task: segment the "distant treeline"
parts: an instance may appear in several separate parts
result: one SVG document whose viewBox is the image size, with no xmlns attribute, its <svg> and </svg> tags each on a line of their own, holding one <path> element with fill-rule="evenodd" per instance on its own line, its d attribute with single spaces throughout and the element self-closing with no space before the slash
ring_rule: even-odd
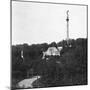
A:
<svg viewBox="0 0 90 90">
<path fill-rule="evenodd" d="M 66 40 L 61 41 L 57 43 L 55 42 L 53 42 L 50 44 L 45 43 L 41 44 L 34 44 L 30 45 L 26 44 L 18 45 L 13 45 L 12 48 L 12 79 L 15 80 L 21 80 L 25 78 L 27 78 L 27 74 L 29 71 L 29 76 L 36 75 L 41 75 L 43 77 L 40 82 L 46 87 L 47 86 L 52 86 L 65 85 L 82 84 L 86 84 L 87 82 L 87 39 L 81 38 L 79 38 L 75 40 L 74 39 L 70 39 L 69 44 L 73 47 L 67 47 L 67 43 Z M 43 54 L 42 52 L 47 50 L 49 46 L 50 47 L 58 47 L 60 46 L 64 47 L 63 48 L 61 52 L 61 56 L 57 58 L 58 57 L 50 57 L 50 60 L 47 62 L 46 60 L 42 60 L 42 56 Z M 21 50 L 23 50 L 23 60 L 21 57 Z M 60 64 L 56 63 L 56 61 L 58 61 L 62 63 Z M 72 80 L 72 81 L 69 80 L 73 79 Z"/>
</svg>

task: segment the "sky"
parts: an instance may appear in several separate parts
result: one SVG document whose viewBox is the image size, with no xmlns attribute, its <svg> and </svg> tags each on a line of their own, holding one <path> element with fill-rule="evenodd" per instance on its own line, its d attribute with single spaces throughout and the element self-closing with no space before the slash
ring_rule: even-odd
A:
<svg viewBox="0 0 90 90">
<path fill-rule="evenodd" d="M 73 39 L 82 38 L 86 38 L 87 36 L 87 8 L 86 6 L 72 5 L 59 4 L 41 3 L 24 2 L 20 2 L 12 1 L 12 43 L 13 45 L 17 44 L 21 44 L 25 43 L 30 44 L 50 43 L 56 41 L 54 42 L 58 42 L 62 40 L 65 40 L 67 36 L 66 35 L 67 27 L 66 16 L 67 18 L 66 11 L 69 10 L 69 19 L 70 17 L 69 24 L 69 38 Z"/>
</svg>

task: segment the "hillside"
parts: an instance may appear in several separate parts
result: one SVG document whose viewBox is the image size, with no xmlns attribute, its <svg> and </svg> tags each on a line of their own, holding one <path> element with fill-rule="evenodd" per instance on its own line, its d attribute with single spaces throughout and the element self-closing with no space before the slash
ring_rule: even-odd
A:
<svg viewBox="0 0 90 90">
<path fill-rule="evenodd" d="M 47 87 L 58 86 L 75 85 L 83 85 L 87 84 L 87 39 L 81 38 L 79 38 L 75 40 L 73 39 L 71 39 L 70 42 L 71 47 L 68 47 L 66 41 L 64 40 L 57 43 L 55 42 L 53 42 L 50 44 L 45 43 L 41 44 L 34 44 L 30 45 L 26 44 L 20 45 L 13 45 L 12 48 L 12 67 L 12 87 L 15 87 L 18 82 L 26 78 L 29 78 L 36 75 L 40 75 L 41 77 L 38 81 L 38 83 L 40 83 L 39 87 Z M 42 51 L 46 51 L 48 48 L 49 47 L 53 47 L 62 46 L 63 48 L 61 52 L 60 51 L 61 55 L 62 56 L 58 56 L 54 57 L 54 56 L 49 57 L 48 62 L 46 59 L 42 59 L 42 55 L 43 55 Z M 23 55 L 24 59 L 21 58 L 21 50 L 23 50 Z M 35 85 L 34 83 L 35 87 L 37 87 L 36 83 Z"/>
</svg>

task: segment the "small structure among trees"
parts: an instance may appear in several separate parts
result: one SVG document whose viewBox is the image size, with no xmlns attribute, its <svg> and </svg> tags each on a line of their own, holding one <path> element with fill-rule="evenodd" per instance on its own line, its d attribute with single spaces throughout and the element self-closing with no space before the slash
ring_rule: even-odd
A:
<svg viewBox="0 0 90 90">
<path fill-rule="evenodd" d="M 42 59 L 45 59 L 46 56 L 60 56 L 60 52 L 62 49 L 62 47 L 56 47 L 58 48 L 54 47 L 50 47 L 45 51 L 43 51 L 43 55 Z"/>
</svg>

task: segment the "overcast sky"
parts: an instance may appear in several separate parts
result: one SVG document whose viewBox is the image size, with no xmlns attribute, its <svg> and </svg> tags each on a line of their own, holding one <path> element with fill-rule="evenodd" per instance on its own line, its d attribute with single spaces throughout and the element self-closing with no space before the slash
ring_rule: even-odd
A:
<svg viewBox="0 0 90 90">
<path fill-rule="evenodd" d="M 68 5 L 60 4 L 53 4 L 41 3 L 23 2 L 19 2 L 13 1 L 12 4 L 12 44 L 21 44 L 26 43 L 30 44 L 45 43 L 43 42 L 49 43 L 54 42 L 52 41 L 58 42 L 64 39 L 66 39 L 66 32 L 67 28 L 66 17 L 66 11 L 69 10 L 69 16 L 70 20 L 69 25 L 69 34 L 70 38 L 74 39 L 79 38 L 86 38 L 87 36 L 87 19 L 86 21 L 87 15 L 86 11 L 87 7 L 85 6 Z"/>
</svg>

